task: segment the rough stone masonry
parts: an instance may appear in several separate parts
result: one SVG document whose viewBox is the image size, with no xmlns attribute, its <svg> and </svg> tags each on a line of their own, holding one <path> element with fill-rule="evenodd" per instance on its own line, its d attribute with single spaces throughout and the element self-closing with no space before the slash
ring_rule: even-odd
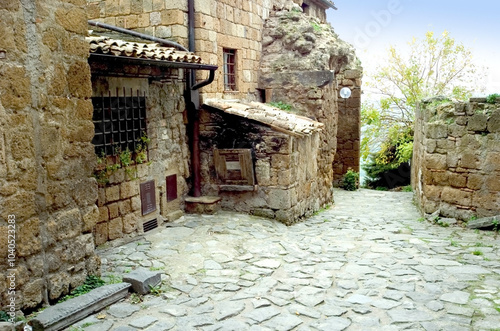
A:
<svg viewBox="0 0 500 331">
<path fill-rule="evenodd" d="M 0 5 L 0 50 L 5 50 L 5 56 L 0 59 L 0 260 L 0 311 L 12 297 L 8 295 L 6 274 L 9 267 L 15 275 L 15 309 L 31 308 L 56 299 L 84 281 L 87 275 L 99 272 L 99 259 L 94 253 L 94 243 L 91 231 L 99 216 L 95 202 L 97 198 L 97 185 L 92 175 L 95 159 L 91 142 L 93 135 L 90 72 L 87 62 L 88 46 L 84 39 L 87 29 L 85 8 L 86 0 L 67 1 L 49 0 L 39 2 L 11 0 L 1 0 Z M 7 267 L 7 256 L 8 220 L 15 219 L 15 262 Z"/>
<path fill-rule="evenodd" d="M 495 104 L 486 103 L 486 98 L 471 98 L 469 103 L 451 102 L 438 97 L 421 102 L 416 114 L 415 143 L 412 166 L 412 179 L 418 203 L 426 214 L 438 211 L 444 216 L 465 220 L 475 217 L 493 216 L 500 214 L 500 112 L 498 98 Z"/>
</svg>

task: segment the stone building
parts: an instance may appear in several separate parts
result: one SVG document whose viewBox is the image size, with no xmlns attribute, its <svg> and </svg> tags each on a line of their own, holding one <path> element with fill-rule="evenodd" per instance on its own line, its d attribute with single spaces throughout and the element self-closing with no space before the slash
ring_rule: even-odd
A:
<svg viewBox="0 0 500 331">
<path fill-rule="evenodd" d="M 94 252 L 95 246 L 118 238 L 135 236 L 182 215 L 189 196 L 209 195 L 221 200 L 223 207 L 270 217 L 290 224 L 332 201 L 332 184 L 348 166 L 357 170 L 354 154 L 359 153 L 359 99 L 362 72 L 351 46 L 342 42 L 326 22 L 325 10 L 335 6 L 328 0 L 268 0 L 246 1 L 198 0 L 174 1 L 136 0 L 42 0 L 36 7 L 29 1 L 6 0 L 0 2 L 0 30 L 5 37 L 0 40 L 0 230 L 3 261 L 8 261 L 9 221 L 16 222 L 16 247 L 14 267 L 2 264 L 0 271 L 1 306 L 5 307 L 9 301 L 7 276 L 14 272 L 16 281 L 16 309 L 27 309 L 52 302 L 83 282 L 87 276 L 98 273 L 99 261 Z M 154 37 L 149 41 L 88 25 L 89 19 Z M 353 91 L 353 99 L 338 103 L 338 88 L 348 85 Z M 292 108 L 287 111 L 268 106 L 265 101 Z M 347 150 L 337 154 L 337 141 Z"/>
<path fill-rule="evenodd" d="M 213 83 L 202 88 L 199 99 L 195 96 L 192 100 L 201 113 L 196 114 L 189 120 L 200 129 L 201 146 L 196 143 L 191 146 L 192 157 L 200 156 L 196 162 L 193 158 L 191 178 L 185 178 L 192 195 L 222 196 L 224 208 L 231 208 L 247 198 L 250 193 L 236 190 L 229 194 L 223 185 L 214 185 L 221 180 L 217 175 L 214 152 L 218 144 L 209 138 L 222 128 L 214 124 L 210 114 L 213 107 L 203 105 L 208 99 L 216 103 L 226 100 L 239 100 L 243 102 L 273 102 L 291 105 L 296 113 L 323 124 L 322 129 L 318 131 L 320 143 L 317 152 L 317 172 L 311 192 L 316 202 L 299 212 L 287 213 L 291 219 L 284 221 L 290 223 L 332 201 L 332 182 L 338 183 L 349 167 L 359 171 L 359 122 L 361 69 L 351 46 L 340 40 L 326 20 L 326 9 L 335 7 L 332 2 L 324 0 L 290 1 L 283 0 L 269 1 L 218 1 L 212 0 L 152 2 L 144 1 L 124 1 L 119 4 L 111 1 L 89 0 L 88 10 L 89 17 L 93 20 L 176 41 L 187 46 L 205 61 L 218 66 Z M 352 98 L 340 105 L 337 101 L 339 87 L 350 87 L 353 92 Z M 255 158 L 255 144 L 253 144 L 251 166 L 258 177 L 263 161 Z M 247 127 L 248 117 L 232 114 L 241 118 L 232 125 Z M 254 213 L 263 208 L 262 203 L 257 207 L 233 208 Z M 291 183 L 275 187 L 287 192 L 296 185 Z M 207 73 L 197 72 L 196 81 L 207 79 Z M 337 140 L 346 150 L 337 154 Z M 268 208 L 267 215 L 276 215 L 277 209 Z M 235 145 L 245 145 L 245 141 L 237 141 Z M 193 151 L 194 146 L 200 147 L 201 151 Z M 342 129 L 338 130 L 338 123 L 342 123 Z M 260 181 L 255 177 L 257 187 Z"/>
<path fill-rule="evenodd" d="M 89 36 L 88 40 L 91 54 L 89 61 L 91 67 L 95 134 L 93 142 L 99 163 L 95 173 L 99 184 L 97 204 L 99 208 L 99 219 L 94 230 L 96 246 L 108 241 L 151 230 L 165 221 L 172 221 L 182 216 L 183 199 L 188 193 L 187 180 L 190 176 L 189 162 L 190 154 L 186 131 L 185 74 L 186 70 L 216 70 L 215 66 L 203 64 L 200 57 L 189 52 L 155 44 L 119 40 L 101 36 Z"/>
</svg>

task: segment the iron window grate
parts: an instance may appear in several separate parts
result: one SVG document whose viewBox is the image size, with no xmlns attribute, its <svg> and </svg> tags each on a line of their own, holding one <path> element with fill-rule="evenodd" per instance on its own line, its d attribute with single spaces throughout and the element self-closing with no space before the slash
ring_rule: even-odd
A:
<svg viewBox="0 0 500 331">
<path fill-rule="evenodd" d="M 136 151 L 137 145 L 141 143 L 141 137 L 147 135 L 146 126 L 146 96 L 137 90 L 135 97 L 131 88 L 130 92 L 130 96 L 126 96 L 126 92 L 123 88 L 123 96 L 119 96 L 119 89 L 116 89 L 116 96 L 111 97 L 111 91 L 108 92 L 108 96 L 93 97 L 92 101 L 94 109 L 93 118 L 95 129 L 95 134 L 92 142 L 95 148 L 95 153 L 99 156 L 105 155 L 108 156 L 116 155 L 128 149 L 132 152 Z"/>
</svg>

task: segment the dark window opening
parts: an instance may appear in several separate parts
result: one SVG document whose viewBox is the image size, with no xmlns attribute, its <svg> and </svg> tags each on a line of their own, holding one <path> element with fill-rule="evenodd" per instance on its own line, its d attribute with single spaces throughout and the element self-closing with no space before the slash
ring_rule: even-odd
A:
<svg viewBox="0 0 500 331">
<path fill-rule="evenodd" d="M 147 139 L 146 122 L 146 100 L 145 93 L 141 95 L 138 90 L 135 97 L 130 89 L 130 96 L 126 96 L 125 89 L 123 89 L 123 96 L 112 97 L 110 91 L 107 96 L 92 97 L 92 101 L 94 109 L 93 118 L 95 133 L 92 143 L 94 144 L 96 156 L 110 156 L 117 155 L 128 149 L 131 153 L 147 150 L 147 143 L 143 140 Z M 116 94 L 118 96 L 119 89 Z"/>
<path fill-rule="evenodd" d="M 266 101 L 266 90 L 264 89 L 260 89 L 258 88 L 256 89 L 257 93 L 257 100 L 260 102 L 265 103 Z"/>
<path fill-rule="evenodd" d="M 232 49 L 228 49 L 224 48 L 223 51 L 223 60 L 224 66 L 223 64 L 224 86 L 224 90 L 229 91 L 236 91 L 236 50 Z"/>
<path fill-rule="evenodd" d="M 310 11 L 310 6 L 308 4 L 304 3 L 301 6 L 303 10 L 304 14 L 309 15 Z"/>
</svg>

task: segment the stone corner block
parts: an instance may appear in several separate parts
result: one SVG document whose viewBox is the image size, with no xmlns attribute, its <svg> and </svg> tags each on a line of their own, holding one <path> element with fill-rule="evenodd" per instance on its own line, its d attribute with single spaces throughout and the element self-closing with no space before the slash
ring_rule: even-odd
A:
<svg viewBox="0 0 500 331">
<path fill-rule="evenodd" d="M 89 315 L 102 309 L 126 297 L 130 284 L 126 283 L 119 283 L 117 284 L 106 285 L 93 290 L 83 295 L 68 300 L 49 307 L 36 316 L 30 323 L 33 327 L 33 331 L 52 331 L 61 330 L 68 326 L 73 324 Z"/>
<path fill-rule="evenodd" d="M 133 291 L 140 294 L 146 294 L 150 292 L 151 288 L 156 286 L 160 284 L 161 280 L 161 273 L 144 269 L 137 269 L 124 276 L 123 279 L 124 282 L 130 283 Z"/>
</svg>

